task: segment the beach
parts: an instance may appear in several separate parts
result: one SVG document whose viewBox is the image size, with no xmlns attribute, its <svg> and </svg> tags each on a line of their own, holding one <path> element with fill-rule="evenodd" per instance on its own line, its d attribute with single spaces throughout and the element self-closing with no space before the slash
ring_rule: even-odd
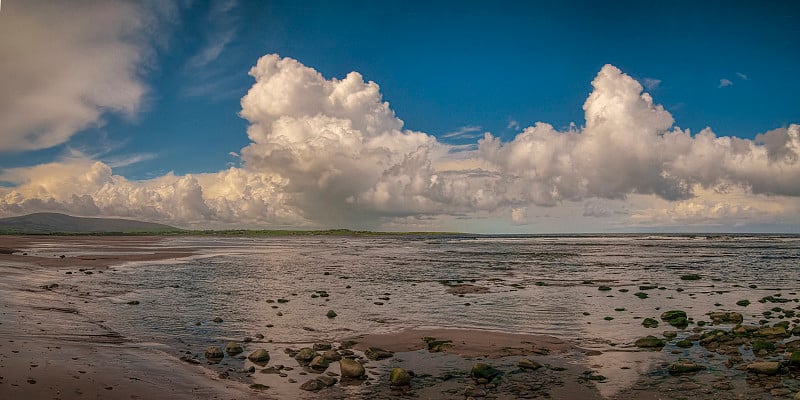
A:
<svg viewBox="0 0 800 400">
<path fill-rule="evenodd" d="M 796 238 L 776 247 L 774 239 L 754 238 L 731 240 L 717 262 L 704 252 L 725 246 L 681 238 L 521 238 L 218 238 L 1 236 L 0 241 L 0 311 L 0 398 L 60 399 L 83 398 L 234 398 L 394 398 L 401 396 L 436 399 L 493 398 L 609 399 L 712 398 L 792 398 L 800 388 L 791 359 L 797 346 L 796 277 L 781 257 L 769 262 L 774 274 L 761 276 L 762 288 L 743 275 L 727 278 L 729 271 L 707 268 L 692 277 L 687 268 L 642 271 L 660 282 L 643 281 L 628 267 L 577 268 L 570 265 L 584 259 L 609 263 L 616 259 L 651 256 L 654 241 L 661 251 L 688 251 L 708 263 L 749 263 L 753 248 L 767 248 L 760 257 L 796 254 Z M 342 356 L 363 365 L 363 373 L 351 376 L 340 365 Z M 689 313 L 685 324 L 663 313 L 679 307 Z M 757 372 L 750 367 L 757 362 L 777 363 L 778 370 Z M 643 253 L 623 256 L 613 250 L 621 244 Z M 408 380 L 400 379 L 391 384 L 396 367 L 409 374 Z M 269 355 L 266 361 L 252 357 L 261 348 Z M 734 304 L 741 298 L 750 298 L 753 304 L 745 307 Z M 209 347 L 216 347 L 224 357 L 209 357 Z M 645 327 L 645 317 L 653 317 L 658 327 Z M 650 334 L 655 344 L 639 341 Z M 691 372 L 673 370 L 688 365 Z"/>
</svg>

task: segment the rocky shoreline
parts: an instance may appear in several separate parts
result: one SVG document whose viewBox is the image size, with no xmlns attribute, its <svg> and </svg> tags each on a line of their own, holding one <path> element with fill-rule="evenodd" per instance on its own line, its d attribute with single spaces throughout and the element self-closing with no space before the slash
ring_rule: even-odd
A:
<svg viewBox="0 0 800 400">
<path fill-rule="evenodd" d="M 0 332 L 0 398 L 78 398 L 89 395 L 99 398 L 118 398 L 122 395 L 145 393 L 150 398 L 264 398 L 340 399 L 357 398 L 517 399 L 521 398 L 580 399 L 793 399 L 800 399 L 800 322 L 796 314 L 800 300 L 792 290 L 770 290 L 770 294 L 737 300 L 735 312 L 719 304 L 716 311 L 701 313 L 688 309 L 657 310 L 657 314 L 632 316 L 648 334 L 628 343 L 607 342 L 587 347 L 569 338 L 471 329 L 407 329 L 385 333 L 331 335 L 325 340 L 304 341 L 270 334 L 269 329 L 252 328 L 248 336 L 214 341 L 201 347 L 196 340 L 187 340 L 184 349 L 136 341 L 82 314 L 80 304 L 88 298 L 65 287 L 47 271 L 57 270 L 59 275 L 109 272 L 108 267 L 122 262 L 168 259 L 203 253 L 201 248 L 158 248 L 159 238 L 110 238 L 66 239 L 61 247 L 48 248 L 48 255 L 21 255 L 37 239 L 23 238 L 16 241 L 0 239 L 0 268 L 3 275 Z M 473 281 L 446 283 L 440 289 L 456 298 L 466 296 L 475 301 L 493 290 Z M 612 297 L 629 291 L 609 284 L 593 287 L 605 298 L 615 299 L 614 313 L 624 313 L 628 298 Z M 62 250 L 78 243 L 104 249 L 103 254 L 67 254 L 61 258 Z M 295 300 L 267 299 L 273 313 L 291 312 Z M 632 301 L 642 301 L 662 287 L 643 282 Z M 328 291 L 316 290 L 308 293 L 309 299 L 327 300 Z M 225 327 L 224 315 L 199 323 Z M 754 302 L 770 308 L 756 313 L 744 313 Z M 320 313 L 333 322 L 339 310 L 326 309 Z M 132 309 L 144 306 L 136 299 L 122 304 Z M 683 281 L 703 280 L 701 275 L 685 275 Z M 614 316 L 599 320 L 613 326 Z"/>
</svg>

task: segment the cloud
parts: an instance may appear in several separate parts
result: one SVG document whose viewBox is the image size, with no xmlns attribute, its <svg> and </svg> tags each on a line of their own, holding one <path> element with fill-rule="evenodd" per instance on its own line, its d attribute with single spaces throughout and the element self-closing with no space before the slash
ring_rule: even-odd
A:
<svg viewBox="0 0 800 400">
<path fill-rule="evenodd" d="M 509 118 L 508 124 L 507 124 L 506 128 L 510 130 L 517 131 L 520 129 L 520 125 L 519 122 L 513 119 Z"/>
<path fill-rule="evenodd" d="M 121 1 L 87 1 L 54 2 L 31 0 L 6 4 L 0 17 L 0 54 L 4 55 L 0 67 L 0 133 L 0 152 L 17 151 L 49 148 L 65 142 L 78 131 L 103 123 L 103 115 L 110 112 L 130 117 L 137 112 L 147 91 L 141 77 L 151 51 L 149 31 L 157 36 L 159 15 L 147 12 L 141 3 Z M 166 13 L 170 7 L 161 7 Z"/>
<path fill-rule="evenodd" d="M 218 0 L 212 4 L 207 17 L 209 27 L 206 31 L 205 45 L 201 50 L 189 59 L 188 65 L 194 68 L 201 68 L 218 59 L 229 43 L 235 38 L 237 31 L 237 23 L 238 19 L 232 11 L 238 6 L 238 1 L 234 0 Z"/>
<path fill-rule="evenodd" d="M 482 128 L 479 126 L 463 126 L 455 131 L 446 133 L 440 136 L 442 138 L 473 138 L 477 137 L 473 132 L 479 132 Z"/>
<path fill-rule="evenodd" d="M 724 79 L 720 79 L 718 88 L 721 88 L 731 86 L 733 85 L 733 82 L 730 80 L 726 79 L 722 78 Z"/>
<path fill-rule="evenodd" d="M 744 80 L 749 80 L 748 76 L 747 75 L 740 72 L 736 72 L 736 75 L 740 78 Z"/>
<path fill-rule="evenodd" d="M 662 81 L 658 79 L 650 78 L 644 78 L 643 83 L 644 83 L 644 87 L 651 91 L 657 89 L 660 85 Z"/>
<path fill-rule="evenodd" d="M 338 226 L 364 228 L 411 226 L 481 218 L 503 218 L 513 225 L 525 225 L 542 215 L 565 215 L 618 224 L 621 217 L 638 226 L 692 222 L 692 210 L 718 221 L 737 221 L 742 216 L 763 220 L 780 216 L 796 219 L 800 194 L 800 126 L 795 124 L 759 135 L 756 140 L 720 137 L 708 128 L 695 134 L 675 126 L 672 115 L 645 93 L 641 84 L 612 65 L 605 65 L 592 82 L 592 91 L 584 104 L 586 126 L 558 130 L 543 121 L 532 125 L 507 142 L 487 133 L 472 146 L 456 146 L 440 142 L 434 136 L 406 129 L 381 94 L 379 86 L 353 71 L 342 78 L 327 78 L 296 60 L 272 54 L 261 57 L 249 73 L 256 81 L 241 101 L 241 116 L 247 120 L 250 143 L 239 152 L 242 165 L 215 173 L 180 176 L 170 174 L 146 181 L 130 181 L 113 173 L 110 165 L 77 156 L 51 164 L 3 171 L 0 180 L 16 184 L 10 188 L 0 188 L 0 214 L 7 215 L 47 209 L 168 221 L 181 226 Z M 776 209 L 764 206 L 772 198 L 788 206 Z M 725 193 L 737 193 L 736 201 L 718 198 Z"/>
</svg>

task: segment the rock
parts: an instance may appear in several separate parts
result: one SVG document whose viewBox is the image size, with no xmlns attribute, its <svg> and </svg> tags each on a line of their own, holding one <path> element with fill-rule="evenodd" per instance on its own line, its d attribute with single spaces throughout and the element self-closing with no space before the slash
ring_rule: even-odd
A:
<svg viewBox="0 0 800 400">
<path fill-rule="evenodd" d="M 313 344 L 313 350 L 318 351 L 323 351 L 332 349 L 332 344 L 328 342 L 319 342 Z"/>
<path fill-rule="evenodd" d="M 269 362 L 270 358 L 270 356 L 267 350 L 263 349 L 258 349 L 254 351 L 248 356 L 248 358 L 251 362 L 258 363 L 265 363 Z"/>
<path fill-rule="evenodd" d="M 745 299 L 744 299 L 736 302 L 737 305 L 744 307 L 746 307 L 752 303 L 749 300 Z"/>
<path fill-rule="evenodd" d="M 341 357 L 337 351 L 333 350 L 328 350 L 323 353 L 323 358 L 329 361 L 338 361 L 342 358 Z"/>
<path fill-rule="evenodd" d="M 794 350 L 796 351 L 792 351 L 792 352 L 789 359 L 789 365 L 794 366 L 800 366 L 800 351 Z"/>
<path fill-rule="evenodd" d="M 369 347 L 364 353 L 367 358 L 374 361 L 376 360 L 380 360 L 393 357 L 395 355 L 392 352 L 375 347 Z"/>
<path fill-rule="evenodd" d="M 686 328 L 688 325 L 688 321 L 687 316 L 685 312 L 680 310 L 671 310 L 665 312 L 661 314 L 661 319 L 671 325 L 680 329 Z"/>
<path fill-rule="evenodd" d="M 260 340 L 264 339 L 264 335 L 259 333 L 260 334 L 256 334 L 255 337 Z"/>
<path fill-rule="evenodd" d="M 742 322 L 743 318 L 742 314 L 735 312 L 712 312 L 708 314 L 714 323 L 731 323 L 738 324 Z"/>
<path fill-rule="evenodd" d="M 636 347 L 645 348 L 659 348 L 664 346 L 665 344 L 664 340 L 655 337 L 655 336 L 650 335 L 639 339 L 634 343 Z"/>
<path fill-rule="evenodd" d="M 538 369 L 542 367 L 542 365 L 537 362 L 531 360 L 526 358 L 524 358 L 519 360 L 518 365 L 520 368 L 525 369 L 534 370 Z"/>
<path fill-rule="evenodd" d="M 466 387 L 464 391 L 464 395 L 468 398 L 485 397 L 487 393 L 484 390 L 470 385 Z"/>
<path fill-rule="evenodd" d="M 205 357 L 208 359 L 220 359 L 224 357 L 224 355 L 223 350 L 216 346 L 210 346 L 206 348 L 205 353 Z"/>
<path fill-rule="evenodd" d="M 683 275 L 679 278 L 682 280 L 700 280 L 701 278 L 701 276 L 697 274 L 685 274 L 687 275 Z"/>
<path fill-rule="evenodd" d="M 393 386 L 406 386 L 410 385 L 411 381 L 411 376 L 405 369 L 399 368 L 393 368 L 390 373 L 390 384 Z"/>
<path fill-rule="evenodd" d="M 127 304 L 130 305 L 138 305 L 141 303 L 137 300 L 131 300 L 133 301 L 128 301 Z"/>
<path fill-rule="evenodd" d="M 684 340 L 678 341 L 676 344 L 676 346 L 683 348 L 689 348 L 693 346 L 693 342 L 691 340 L 685 339 Z"/>
<path fill-rule="evenodd" d="M 306 347 L 301 349 L 295 354 L 294 359 L 302 363 L 308 363 L 312 361 L 318 354 L 311 348 Z"/>
<path fill-rule="evenodd" d="M 453 347 L 452 340 L 436 340 L 436 338 L 430 337 L 424 337 L 423 340 L 427 343 L 428 351 L 431 352 L 441 352 L 449 348 Z"/>
<path fill-rule="evenodd" d="M 608 291 L 612 290 L 611 287 L 603 285 L 602 285 L 598 287 L 599 292 L 600 291 Z"/>
<path fill-rule="evenodd" d="M 338 382 L 338 381 L 335 377 L 324 375 L 322 375 L 316 378 L 316 379 L 322 383 L 324 385 L 328 387 L 332 386 Z"/>
<path fill-rule="evenodd" d="M 338 315 L 337 314 L 334 310 L 328 310 L 328 312 L 326 314 L 327 317 L 330 318 L 334 318 Z"/>
<path fill-rule="evenodd" d="M 793 400 L 800 400 L 800 392 L 798 392 L 794 395 Z"/>
<path fill-rule="evenodd" d="M 774 375 L 778 373 L 780 369 L 780 363 L 771 361 L 763 361 L 759 362 L 754 362 L 747 365 L 746 368 L 747 371 L 761 374 L 770 375 Z"/>
<path fill-rule="evenodd" d="M 679 360 L 669 365 L 668 369 L 669 373 L 674 374 L 678 374 L 695 372 L 699 371 L 703 369 L 703 367 L 694 362 L 687 360 Z"/>
<path fill-rule="evenodd" d="M 255 384 L 251 384 L 249 387 L 254 390 L 265 390 L 270 388 L 271 387 L 262 384 L 254 383 Z"/>
<path fill-rule="evenodd" d="M 664 331 L 663 334 L 664 337 L 668 339 L 672 339 L 678 336 L 676 331 Z"/>
<path fill-rule="evenodd" d="M 658 327 L 658 321 L 652 318 L 645 318 L 642 323 L 642 325 L 646 328 L 654 328 Z"/>
<path fill-rule="evenodd" d="M 319 355 L 316 355 L 309 364 L 308 366 L 314 370 L 323 371 L 327 369 L 329 365 L 329 363 L 323 356 Z"/>
<path fill-rule="evenodd" d="M 327 386 L 322 382 L 317 379 L 312 379 L 300 385 L 300 389 L 308 391 L 318 391 Z"/>
<path fill-rule="evenodd" d="M 234 342 L 229 342 L 226 344 L 225 351 L 230 355 L 235 355 L 243 352 L 243 349 L 238 343 Z"/>
<path fill-rule="evenodd" d="M 219 317 L 215 317 L 212 321 L 216 323 L 222 323 L 223 321 L 223 319 Z"/>
<path fill-rule="evenodd" d="M 786 329 L 782 326 L 775 326 L 771 327 L 764 327 L 759 329 L 755 334 L 757 336 L 767 337 L 772 336 L 776 336 L 785 337 L 787 334 Z"/>
<path fill-rule="evenodd" d="M 500 374 L 500 371 L 484 363 L 475 363 L 472 368 L 470 375 L 476 379 L 481 379 L 481 378 L 489 380 Z"/>
<path fill-rule="evenodd" d="M 342 378 L 359 378 L 363 377 L 365 373 L 365 369 L 361 363 L 355 360 L 347 358 L 343 358 L 339 361 L 340 365 L 340 370 Z"/>
</svg>

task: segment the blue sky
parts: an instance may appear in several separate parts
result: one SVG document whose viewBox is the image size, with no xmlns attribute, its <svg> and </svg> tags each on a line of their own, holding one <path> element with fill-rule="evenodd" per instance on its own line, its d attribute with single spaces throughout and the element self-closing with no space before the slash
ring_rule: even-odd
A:
<svg viewBox="0 0 800 400">
<path fill-rule="evenodd" d="M 242 164 L 237 154 L 253 141 L 245 134 L 251 122 L 240 117 L 240 100 L 256 82 L 247 72 L 263 54 L 276 54 L 294 59 L 328 78 L 343 79 L 351 70 L 378 84 L 383 98 L 408 130 L 425 132 L 445 144 L 474 146 L 486 131 L 504 142 L 511 142 L 524 128 L 542 120 L 561 132 L 587 124 L 582 106 L 593 89 L 592 80 L 607 63 L 643 85 L 647 93 L 673 117 L 676 125 L 694 134 L 709 126 L 716 135 L 753 139 L 755 135 L 800 122 L 800 78 L 796 75 L 800 59 L 800 5 L 796 2 L 548 2 L 386 2 L 197 1 L 162 8 L 152 1 L 133 11 L 139 16 L 157 15 L 149 28 L 155 33 L 136 42 L 141 58 L 132 57 L 133 81 L 146 91 L 131 101 L 133 111 L 120 113 L 99 102 L 100 116 L 56 144 L 28 148 L 3 146 L 0 169 L 13 169 L 57 161 L 76 152 L 113 167 L 113 173 L 131 180 L 149 180 L 173 171 L 177 175 L 211 173 Z M 0 13 L 0 27 L 15 18 L 15 2 L 8 0 Z M 77 7 L 95 8 L 95 2 L 77 2 Z M 44 14 L 45 6 L 25 12 Z"/>
</svg>

